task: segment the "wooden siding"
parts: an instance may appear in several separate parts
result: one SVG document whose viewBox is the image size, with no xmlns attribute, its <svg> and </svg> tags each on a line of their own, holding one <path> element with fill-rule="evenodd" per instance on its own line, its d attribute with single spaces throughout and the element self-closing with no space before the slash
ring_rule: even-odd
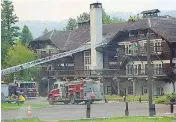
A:
<svg viewBox="0 0 176 122">
<path fill-rule="evenodd" d="M 81 53 L 77 53 L 73 55 L 74 69 L 75 70 L 84 70 L 84 52 L 79 52 Z"/>
</svg>

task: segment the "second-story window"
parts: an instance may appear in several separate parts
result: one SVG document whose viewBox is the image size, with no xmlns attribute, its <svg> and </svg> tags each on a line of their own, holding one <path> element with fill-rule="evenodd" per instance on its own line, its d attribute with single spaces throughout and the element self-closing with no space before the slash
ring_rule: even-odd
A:
<svg viewBox="0 0 176 122">
<path fill-rule="evenodd" d="M 154 64 L 154 74 L 158 74 L 156 75 L 162 74 L 162 64 Z"/>
<path fill-rule="evenodd" d="M 90 70 L 91 68 L 91 52 L 89 51 L 84 51 L 84 70 Z"/>
<path fill-rule="evenodd" d="M 136 55 L 137 53 L 138 48 L 137 50 L 137 44 L 133 43 L 134 44 L 126 44 L 125 47 L 125 54 L 130 55 Z"/>
<path fill-rule="evenodd" d="M 126 74 L 128 75 L 132 75 L 133 69 L 133 65 L 131 64 L 127 64 L 126 67 Z"/>
<path fill-rule="evenodd" d="M 161 40 L 155 40 L 154 43 L 154 52 L 161 52 L 162 51 L 161 44 L 162 43 Z"/>
</svg>

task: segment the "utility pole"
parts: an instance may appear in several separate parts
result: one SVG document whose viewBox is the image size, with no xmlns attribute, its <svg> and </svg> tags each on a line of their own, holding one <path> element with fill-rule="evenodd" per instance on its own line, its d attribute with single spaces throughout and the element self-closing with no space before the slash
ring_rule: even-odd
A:
<svg viewBox="0 0 176 122">
<path fill-rule="evenodd" d="M 152 91 L 153 93 L 152 88 L 152 72 L 154 72 L 150 69 L 152 69 L 151 65 L 151 61 L 150 46 L 150 31 L 148 28 L 147 39 L 147 61 L 148 67 L 147 71 L 148 79 L 148 90 L 149 104 L 149 116 L 152 117 L 153 115 L 152 108 L 153 110 L 152 97 Z M 151 27 L 150 18 L 148 18 L 148 22 L 149 28 Z"/>
</svg>

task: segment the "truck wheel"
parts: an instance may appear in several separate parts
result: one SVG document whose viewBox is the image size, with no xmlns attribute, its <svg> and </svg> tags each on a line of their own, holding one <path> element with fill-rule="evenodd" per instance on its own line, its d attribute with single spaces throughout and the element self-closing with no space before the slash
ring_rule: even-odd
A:
<svg viewBox="0 0 176 122">
<path fill-rule="evenodd" d="M 49 100 L 49 105 L 53 105 L 53 101 L 52 97 L 49 97 L 48 102 Z"/>
<path fill-rule="evenodd" d="M 64 104 L 68 104 L 70 102 L 68 101 L 64 101 Z"/>
<path fill-rule="evenodd" d="M 75 98 L 73 94 L 71 97 L 70 103 L 72 104 L 75 104 Z"/>
</svg>

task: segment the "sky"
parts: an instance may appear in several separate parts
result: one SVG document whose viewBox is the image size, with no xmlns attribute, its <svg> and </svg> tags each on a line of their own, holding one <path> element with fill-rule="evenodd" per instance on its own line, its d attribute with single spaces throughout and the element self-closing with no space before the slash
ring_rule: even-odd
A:
<svg viewBox="0 0 176 122">
<path fill-rule="evenodd" d="M 75 17 L 84 12 L 89 12 L 89 4 L 97 1 L 102 3 L 102 5 L 106 12 L 129 12 L 138 13 L 144 10 L 154 9 L 156 8 L 160 10 L 176 10 L 176 0 L 11 0 L 13 1 L 16 15 L 19 17 L 19 20 L 31 20 L 50 21 L 61 21 L 69 19 L 71 17 Z"/>
</svg>

